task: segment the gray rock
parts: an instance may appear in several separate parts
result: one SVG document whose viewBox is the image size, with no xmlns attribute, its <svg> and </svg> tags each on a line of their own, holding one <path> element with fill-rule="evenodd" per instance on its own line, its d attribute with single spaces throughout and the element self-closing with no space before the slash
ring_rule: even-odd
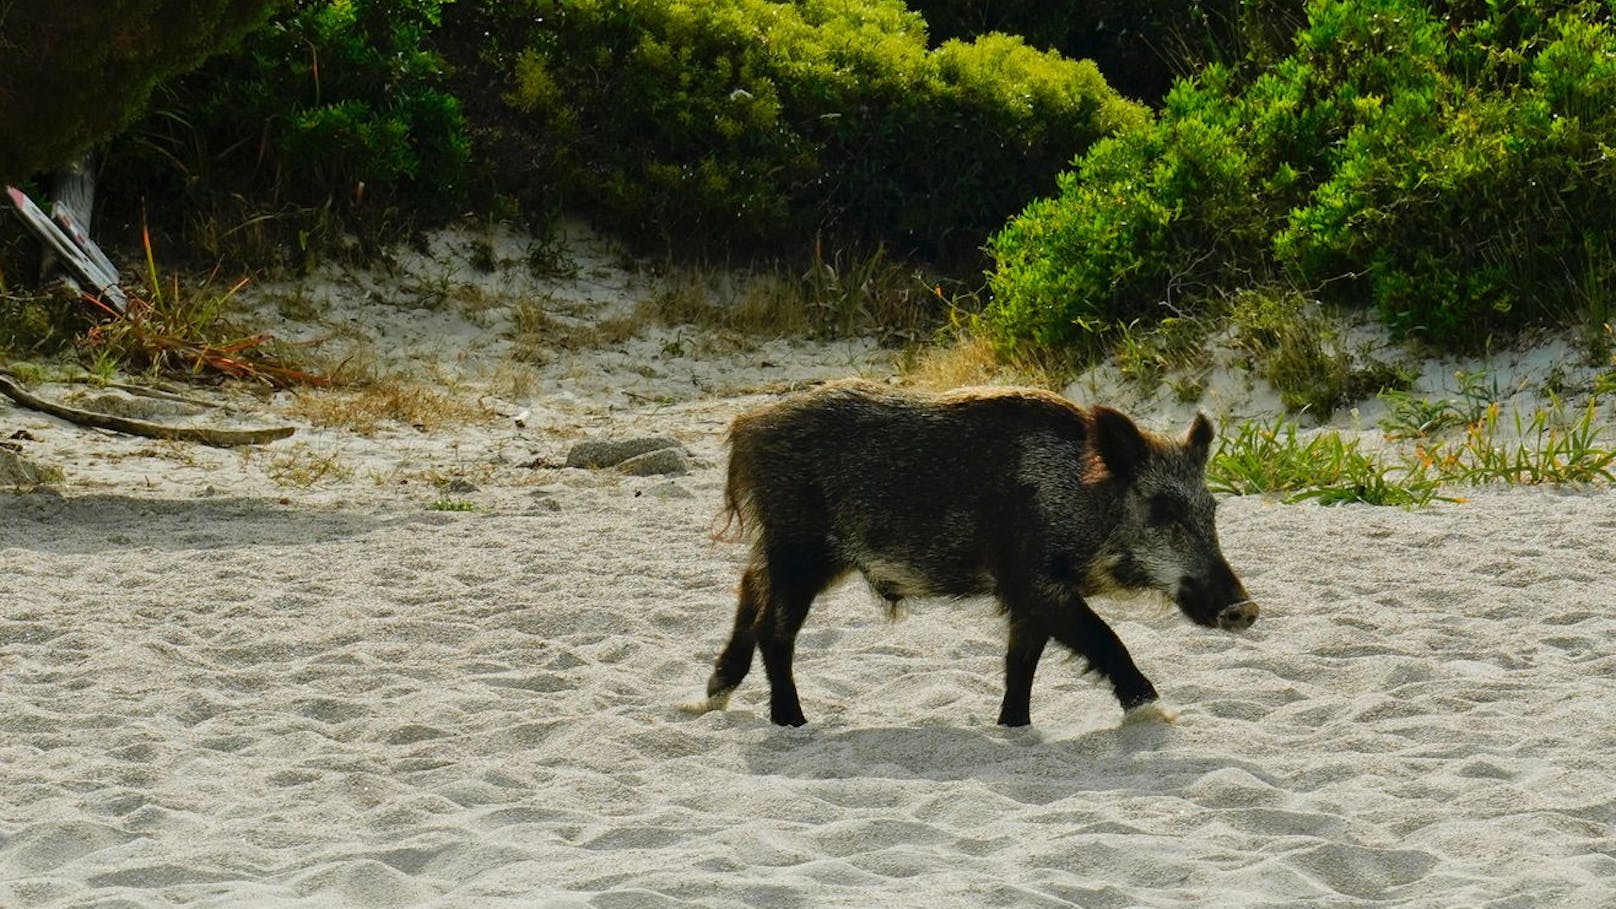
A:
<svg viewBox="0 0 1616 909">
<path fill-rule="evenodd" d="M 40 486 L 58 479 L 52 472 L 38 467 L 18 454 L 0 447 L 0 486 L 22 488 L 26 489 Z"/>
<path fill-rule="evenodd" d="M 663 448 L 632 457 L 617 464 L 616 469 L 622 473 L 634 476 L 669 475 L 683 475 L 689 472 L 689 460 L 683 450 L 676 448 Z"/>
<path fill-rule="evenodd" d="M 691 499 L 695 497 L 693 493 L 672 481 L 666 481 L 651 488 L 646 491 L 648 495 L 661 499 Z"/>
<path fill-rule="evenodd" d="M 647 437 L 643 438 L 609 441 L 605 440 L 588 440 L 575 444 L 569 452 L 565 463 L 565 467 L 596 469 L 615 466 L 641 455 L 662 450 L 676 450 L 683 456 L 683 445 L 671 437 Z"/>
</svg>

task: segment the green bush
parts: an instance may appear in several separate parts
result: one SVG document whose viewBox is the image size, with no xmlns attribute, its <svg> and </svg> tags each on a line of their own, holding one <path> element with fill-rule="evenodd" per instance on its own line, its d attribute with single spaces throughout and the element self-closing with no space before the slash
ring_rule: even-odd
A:
<svg viewBox="0 0 1616 909">
<path fill-rule="evenodd" d="M 103 0 L 95 4 L 74 4 L 51 0 L 12 0 L 0 6 L 0 134 L 0 182 L 12 183 L 62 164 L 119 131 L 140 115 L 158 81 L 199 65 L 207 56 L 231 45 L 282 2 L 278 0 Z"/>
<path fill-rule="evenodd" d="M 909 6 L 924 17 L 932 40 L 971 39 L 994 31 L 1020 35 L 1032 46 L 1054 50 L 1072 59 L 1093 59 L 1112 86 L 1125 95 L 1153 102 L 1164 96 L 1174 79 L 1207 62 L 1235 63 L 1249 58 L 1260 65 L 1288 48 L 1291 36 L 1302 23 L 1304 0 L 907 0 Z"/>
<path fill-rule="evenodd" d="M 1522 1 L 1438 14 L 1412 0 L 1314 0 L 1293 52 L 1256 78 L 1244 79 L 1215 64 L 1171 91 L 1157 119 L 1097 144 L 1060 182 L 1060 196 L 1035 202 L 994 238 L 993 302 L 985 321 L 1003 342 L 1073 343 L 1101 323 L 1166 316 L 1234 287 L 1275 280 L 1352 302 L 1372 301 L 1393 329 L 1444 343 L 1479 342 L 1489 332 L 1579 312 L 1599 316 L 1613 286 L 1610 239 L 1616 226 L 1616 172 L 1606 160 L 1616 128 L 1616 45 L 1608 4 Z"/>
<path fill-rule="evenodd" d="M 446 0 L 296 0 L 285 12 L 248 37 L 239 48 L 169 86 L 156 110 L 113 150 L 124 177 L 145 189 L 190 194 L 193 204 L 205 205 L 207 196 L 247 195 L 266 210 L 284 204 L 311 206 L 333 205 L 347 211 L 407 204 L 412 211 L 449 211 L 464 200 L 471 157 L 466 125 L 457 100 L 444 87 L 443 62 L 428 46 Z"/>
<path fill-rule="evenodd" d="M 973 254 L 989 232 L 1048 185 L 1054 172 L 1097 138 L 1143 117 L 1142 110 L 1113 94 L 1093 65 L 1030 49 L 1018 38 L 998 36 L 927 50 L 923 21 L 894 0 L 852 4 L 834 0 L 583 0 L 536 3 L 503 5 L 501 16 L 537 19 L 515 56 L 511 103 L 527 115 L 527 130 L 560 166 L 564 186 L 605 221 L 642 239 L 720 249 L 799 244 L 820 230 L 840 240 L 884 243 L 933 255 Z"/>
</svg>

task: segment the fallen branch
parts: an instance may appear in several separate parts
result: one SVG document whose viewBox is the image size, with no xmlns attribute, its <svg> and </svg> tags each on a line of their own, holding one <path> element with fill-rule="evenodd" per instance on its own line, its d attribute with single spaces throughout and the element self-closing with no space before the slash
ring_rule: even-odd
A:
<svg viewBox="0 0 1616 909">
<path fill-rule="evenodd" d="M 296 431 L 289 426 L 254 429 L 223 429 L 171 426 L 75 408 L 41 398 L 29 392 L 7 375 L 0 374 L 0 393 L 27 407 L 77 424 L 129 434 L 159 439 L 192 442 L 218 447 L 231 447 L 265 443 L 289 437 Z"/>
<path fill-rule="evenodd" d="M 89 385 L 94 387 L 118 390 L 134 395 L 183 404 L 199 408 L 219 409 L 226 406 L 201 398 L 182 394 L 166 383 L 156 386 L 115 382 L 86 372 L 66 375 L 53 374 L 51 381 L 65 384 L 69 383 Z M 0 374 L 6 374 L 16 378 L 15 374 L 0 369 Z"/>
</svg>

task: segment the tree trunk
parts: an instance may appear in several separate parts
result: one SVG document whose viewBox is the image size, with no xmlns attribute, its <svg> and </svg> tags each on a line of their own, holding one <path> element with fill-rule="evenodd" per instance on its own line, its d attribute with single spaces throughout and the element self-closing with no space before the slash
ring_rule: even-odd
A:
<svg viewBox="0 0 1616 909">
<path fill-rule="evenodd" d="M 65 272 L 64 279 L 72 282 L 79 293 L 88 293 L 121 314 L 127 306 L 127 299 L 119 285 L 120 278 L 115 267 L 88 235 L 88 225 L 93 205 L 94 179 L 87 156 L 75 165 L 56 174 L 51 191 L 54 217 L 48 217 L 23 193 L 14 187 L 7 187 L 7 193 L 18 214 L 44 243 L 45 254 L 42 260 L 41 282 L 49 281 L 59 272 Z"/>
</svg>

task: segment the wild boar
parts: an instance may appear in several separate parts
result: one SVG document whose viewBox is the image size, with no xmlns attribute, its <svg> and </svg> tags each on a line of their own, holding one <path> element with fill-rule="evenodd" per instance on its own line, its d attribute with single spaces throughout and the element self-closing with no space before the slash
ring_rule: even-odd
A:
<svg viewBox="0 0 1616 909">
<path fill-rule="evenodd" d="M 775 724 L 795 726 L 805 723 L 791 669 L 796 636 L 817 594 L 847 575 L 858 571 L 895 609 L 903 598 L 993 595 L 1009 620 L 1005 689 L 998 724 L 1026 726 L 1033 678 L 1040 655 L 1051 638 L 1085 658 L 1090 669 L 1110 681 L 1122 709 L 1132 712 L 1159 698 L 1113 630 L 1090 608 L 1085 598 L 1108 591 L 1152 589 L 1166 593 L 1194 623 L 1236 631 L 1251 626 L 1259 611 L 1221 553 L 1204 473 L 1215 431 L 1201 415 L 1181 440 L 1141 430 L 1128 416 L 1104 406 L 1081 407 L 1059 396 L 1035 389 L 979 389 L 926 395 L 850 380 L 831 384 L 739 416 L 731 427 L 725 512 L 751 540 L 751 559 L 741 579 L 734 628 L 695 710 L 723 709 L 760 649 L 771 690 L 770 715 Z"/>
</svg>

